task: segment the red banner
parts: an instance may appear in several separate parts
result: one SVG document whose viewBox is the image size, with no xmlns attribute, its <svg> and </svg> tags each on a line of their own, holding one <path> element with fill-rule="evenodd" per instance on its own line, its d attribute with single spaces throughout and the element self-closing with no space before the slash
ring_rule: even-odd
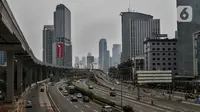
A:
<svg viewBox="0 0 200 112">
<path fill-rule="evenodd" d="M 58 45 L 57 43 L 57 57 L 61 58 L 62 56 L 63 58 L 63 44 L 59 43 Z"/>
</svg>

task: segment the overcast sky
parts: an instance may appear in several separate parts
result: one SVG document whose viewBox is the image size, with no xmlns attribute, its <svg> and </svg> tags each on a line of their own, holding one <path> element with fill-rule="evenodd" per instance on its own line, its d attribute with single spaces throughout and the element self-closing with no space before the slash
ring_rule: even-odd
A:
<svg viewBox="0 0 200 112">
<path fill-rule="evenodd" d="M 71 10 L 72 20 L 72 34 L 73 56 L 73 60 L 75 56 L 86 56 L 88 52 L 91 52 L 94 56 L 98 57 L 98 43 L 101 38 L 106 38 L 108 45 L 108 49 L 111 50 L 113 44 L 121 44 L 121 19 L 119 15 L 121 11 L 122 12 L 128 11 L 128 0 L 7 0 L 16 19 L 28 42 L 37 58 L 42 59 L 42 33 L 43 25 L 53 24 L 53 13 L 57 5 L 61 3 L 63 4 Z M 154 18 L 161 19 L 161 32 L 169 34 L 169 38 L 174 38 L 174 32 L 176 29 L 176 9 L 175 0 L 131 0 L 131 6 L 135 11 L 144 13 L 149 14 L 154 16 Z"/>
</svg>

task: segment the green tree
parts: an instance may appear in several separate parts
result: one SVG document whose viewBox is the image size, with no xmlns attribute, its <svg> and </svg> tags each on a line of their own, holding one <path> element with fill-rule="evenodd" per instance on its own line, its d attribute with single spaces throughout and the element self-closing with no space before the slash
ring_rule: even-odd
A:
<svg viewBox="0 0 200 112">
<path fill-rule="evenodd" d="M 121 76 L 122 74 L 123 79 L 125 79 L 130 78 L 133 73 L 132 72 L 132 68 L 134 65 L 134 64 L 132 60 L 128 60 L 128 61 L 122 63 L 118 65 L 118 69 Z"/>
<path fill-rule="evenodd" d="M 114 78 L 118 78 L 118 73 L 119 75 L 118 70 L 116 67 L 110 67 L 109 70 L 108 76 L 109 74 L 109 76 Z"/>
</svg>

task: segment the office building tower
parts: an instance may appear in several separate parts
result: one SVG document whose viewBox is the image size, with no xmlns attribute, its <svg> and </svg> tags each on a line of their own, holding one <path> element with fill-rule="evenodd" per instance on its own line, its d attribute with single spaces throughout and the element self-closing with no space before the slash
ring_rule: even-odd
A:
<svg viewBox="0 0 200 112">
<path fill-rule="evenodd" d="M 6 59 L 6 52 L 4 51 L 0 51 L 0 65 L 5 65 Z"/>
<path fill-rule="evenodd" d="M 92 68 L 93 66 L 94 60 L 94 56 L 88 55 L 87 58 L 87 68 Z"/>
<path fill-rule="evenodd" d="M 106 39 L 100 39 L 99 44 L 99 69 L 103 70 L 104 72 L 107 71 L 107 65 L 106 67 L 107 61 L 106 63 L 107 59 L 106 61 L 107 55 L 107 44 Z"/>
<path fill-rule="evenodd" d="M 75 59 L 75 65 L 79 65 L 80 62 L 79 57 L 76 56 Z"/>
<path fill-rule="evenodd" d="M 110 57 L 110 62 L 109 60 L 110 64 L 109 63 L 110 67 L 113 67 L 113 57 Z"/>
<path fill-rule="evenodd" d="M 169 38 L 161 39 L 154 39 L 148 38 L 144 41 L 145 55 L 145 70 L 172 70 L 173 75 L 178 75 L 177 68 L 177 39 L 167 39 Z"/>
<path fill-rule="evenodd" d="M 107 72 L 108 72 L 110 65 L 110 53 L 108 49 L 106 53 L 105 64 L 104 71 Z"/>
<path fill-rule="evenodd" d="M 122 27 L 122 61 L 127 61 L 128 59 L 132 59 L 134 52 L 133 53 L 134 46 L 132 45 L 135 45 L 136 56 L 140 56 L 144 54 L 144 50 L 143 43 L 145 37 L 151 37 L 156 38 L 156 34 L 160 34 L 160 20 L 158 19 L 153 19 L 153 16 L 141 13 L 135 12 L 123 12 L 119 15 L 121 15 Z"/>
<path fill-rule="evenodd" d="M 54 13 L 54 26 L 55 32 L 54 45 L 56 53 L 56 58 L 55 56 L 56 62 L 56 64 L 59 65 L 68 67 L 72 67 L 72 52 L 71 35 L 71 13 L 69 9 L 65 6 L 63 4 L 59 4 L 58 6 L 57 4 L 56 11 Z"/>
<path fill-rule="evenodd" d="M 113 66 L 117 68 L 118 66 L 119 63 L 120 65 L 121 51 L 121 45 L 119 44 L 113 44 L 112 53 L 112 62 Z"/>
<path fill-rule="evenodd" d="M 43 32 L 43 62 L 46 63 L 52 64 L 52 47 L 54 32 L 54 26 L 52 25 L 44 25 Z"/>
<path fill-rule="evenodd" d="M 192 37 L 195 32 L 200 30 L 200 13 L 199 15 L 200 9 L 200 1 L 198 0 L 177 0 L 177 7 L 180 6 L 190 6 L 194 9 L 192 9 L 193 14 L 192 18 L 193 17 L 192 21 L 188 22 L 177 22 L 178 40 L 178 72 L 183 72 L 182 75 L 186 76 L 193 76 L 194 74 L 194 69 L 193 56 L 193 52 L 189 52 L 192 51 L 193 47 L 192 43 L 193 39 Z"/>
<path fill-rule="evenodd" d="M 193 53 L 194 59 L 193 57 L 194 69 L 194 75 L 197 80 L 200 80 L 200 31 L 199 31 L 195 33 L 194 32 L 193 39 Z"/>
</svg>

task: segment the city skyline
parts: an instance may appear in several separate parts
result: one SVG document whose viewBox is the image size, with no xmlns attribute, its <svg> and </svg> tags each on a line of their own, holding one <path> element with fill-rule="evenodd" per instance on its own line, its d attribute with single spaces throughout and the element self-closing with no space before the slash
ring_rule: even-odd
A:
<svg viewBox="0 0 200 112">
<path fill-rule="evenodd" d="M 74 31 L 72 29 L 72 35 L 73 51 L 76 51 L 73 53 L 73 57 L 77 55 L 82 57 L 86 53 L 91 51 L 95 57 L 98 56 L 98 46 L 95 46 L 93 43 L 98 43 L 99 38 L 106 38 L 108 43 L 108 50 L 111 50 L 114 43 L 121 44 L 121 35 L 120 18 L 119 14 L 124 11 L 128 11 L 128 1 L 119 1 L 115 0 L 116 4 L 113 7 L 114 10 L 110 10 L 107 17 L 104 16 L 105 12 L 98 9 L 94 9 L 99 12 L 99 16 L 95 18 L 94 16 L 90 19 L 89 19 L 84 23 L 81 22 L 80 17 L 85 20 L 81 15 L 85 14 L 87 18 L 88 15 L 94 15 L 94 12 L 90 12 L 91 8 L 100 7 L 104 5 L 106 11 L 110 6 L 113 1 L 108 1 L 104 3 L 104 1 L 92 1 L 88 0 L 88 2 L 78 1 L 70 1 L 62 2 L 65 5 L 72 11 L 72 19 L 75 19 L 72 22 L 72 26 L 74 25 L 73 29 L 76 28 L 76 36 Z M 48 6 L 43 10 L 39 10 L 45 5 L 46 7 L 46 2 L 41 1 L 37 3 L 31 1 L 29 2 L 25 0 L 15 1 L 8 0 L 9 5 L 10 4 L 14 14 L 26 37 L 36 56 L 40 59 L 42 59 L 42 55 L 41 34 L 41 30 L 44 24 L 53 24 L 53 16 L 52 12 L 55 10 L 55 6 L 61 2 L 58 1 L 48 1 Z M 152 3 L 148 1 L 144 1 L 132 0 L 132 6 L 136 11 L 153 15 L 156 19 L 157 18 L 161 19 L 161 33 L 165 33 L 169 34 L 169 37 L 173 37 L 176 29 L 176 6 L 174 0 L 164 1 L 155 0 L 151 1 Z M 89 35 L 81 32 L 81 28 L 86 27 L 96 34 Z M 106 23 L 107 29 L 111 31 L 107 32 L 105 29 L 104 31 L 105 27 L 100 24 L 97 24 L 97 21 L 104 19 L 103 23 Z M 24 18 L 21 18 L 23 14 L 28 14 L 30 13 L 36 14 L 38 16 L 32 16 Z M 90 39 L 94 42 L 90 45 L 88 43 L 86 47 L 84 44 Z M 91 25 L 96 25 L 100 28 L 93 28 L 86 24 L 91 23 Z M 165 10 L 161 12 L 157 10 L 161 8 L 169 9 L 170 10 Z M 161 6 L 156 8 L 155 6 L 162 3 L 167 5 Z M 34 5 L 39 6 L 36 11 Z M 83 11 L 79 9 L 85 8 L 87 9 Z M 36 47 L 34 43 L 39 43 Z M 34 21 L 34 24 L 33 24 L 29 21 Z M 89 5 L 93 3 L 92 7 Z M 82 7 L 78 9 L 77 6 Z M 29 10 L 22 10 L 25 9 L 31 9 Z M 29 26 L 33 26 L 30 28 Z M 76 39 L 73 37 L 77 37 Z M 30 5 L 29 4 L 34 4 Z"/>
</svg>

